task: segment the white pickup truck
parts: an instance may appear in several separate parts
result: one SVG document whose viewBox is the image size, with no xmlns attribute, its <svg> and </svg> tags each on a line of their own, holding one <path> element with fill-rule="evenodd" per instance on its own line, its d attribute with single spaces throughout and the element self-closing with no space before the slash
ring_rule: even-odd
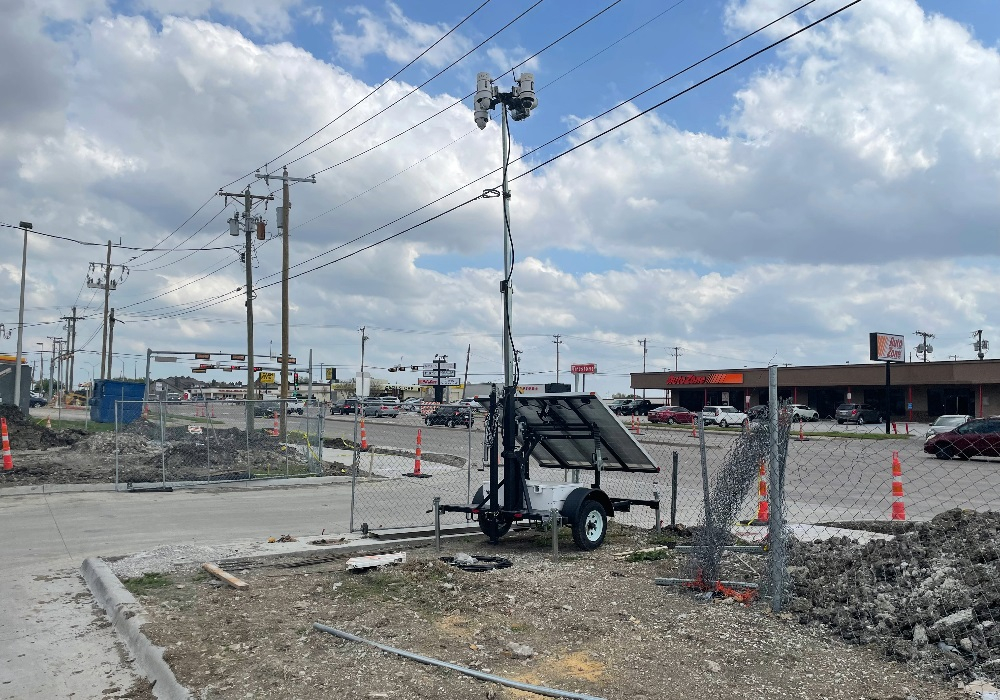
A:
<svg viewBox="0 0 1000 700">
<path fill-rule="evenodd" d="M 290 415 L 294 413 L 300 415 L 304 414 L 305 406 L 304 401 L 292 399 L 286 403 L 286 413 Z"/>
</svg>

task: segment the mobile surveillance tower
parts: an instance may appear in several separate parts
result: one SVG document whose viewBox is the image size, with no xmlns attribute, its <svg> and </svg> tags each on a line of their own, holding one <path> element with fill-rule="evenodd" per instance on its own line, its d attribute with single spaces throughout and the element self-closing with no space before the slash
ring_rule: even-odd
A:
<svg viewBox="0 0 1000 700">
<path fill-rule="evenodd" d="M 510 145 L 508 118 L 521 122 L 538 106 L 533 73 L 522 73 L 509 93 L 500 92 L 487 72 L 478 73 L 474 117 L 479 129 L 486 129 L 493 108 L 501 106 L 502 182 L 504 276 L 502 283 L 504 384 L 499 397 L 496 386 L 491 394 L 485 433 L 490 478 L 477 492 L 470 505 L 437 505 L 438 512 L 462 512 L 476 515 L 482 532 L 495 544 L 515 522 L 552 522 L 553 527 L 564 521 L 570 524 L 577 547 L 595 550 L 605 539 L 607 517 L 641 504 L 658 510 L 658 499 L 643 500 L 612 498 L 601 487 L 601 471 L 658 472 L 653 460 L 597 396 L 586 394 L 548 394 L 525 396 L 517 394 L 518 375 L 517 360 L 512 341 L 511 284 L 513 254 L 510 228 L 508 172 Z M 530 459 L 543 468 L 563 469 L 565 474 L 573 473 L 573 483 L 529 481 Z M 579 483 L 579 471 L 594 471 L 594 481 L 589 487 Z M 485 194 L 496 196 L 495 189 Z"/>
</svg>

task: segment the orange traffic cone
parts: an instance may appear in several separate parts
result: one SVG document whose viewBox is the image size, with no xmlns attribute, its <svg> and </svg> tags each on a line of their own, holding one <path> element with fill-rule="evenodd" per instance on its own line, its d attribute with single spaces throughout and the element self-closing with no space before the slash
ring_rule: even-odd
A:
<svg viewBox="0 0 1000 700">
<path fill-rule="evenodd" d="M 766 465 L 765 460 L 761 459 L 759 469 L 759 496 L 758 511 L 756 519 L 750 524 L 755 525 L 764 525 L 768 523 L 769 519 L 769 503 L 767 493 L 767 486 L 765 478 L 766 470 Z"/>
<path fill-rule="evenodd" d="M 801 421 L 800 420 L 799 427 L 799 432 L 798 441 L 805 441 L 810 440 L 804 436 L 803 422 Z"/>
<path fill-rule="evenodd" d="M 0 418 L 0 438 L 2 438 L 3 466 L 3 471 L 9 471 L 13 469 L 12 457 L 10 448 L 8 431 L 6 419 L 1 417 Z"/>
<path fill-rule="evenodd" d="M 898 451 L 892 451 L 892 472 L 893 476 L 892 489 L 893 500 L 891 520 L 905 520 L 906 518 L 903 487 L 902 482 L 902 472 L 901 463 L 898 456 Z"/>
<path fill-rule="evenodd" d="M 49 416 L 50 417 L 46 417 L 46 428 L 50 430 L 52 429 L 51 417 Z"/>
<path fill-rule="evenodd" d="M 421 451 L 422 437 L 421 430 L 418 428 L 416 440 L 416 446 L 414 466 L 413 472 L 404 474 L 404 476 L 420 478 L 429 478 L 431 474 L 425 474 L 421 472 Z"/>
<path fill-rule="evenodd" d="M 280 435 L 279 418 L 276 410 L 273 414 L 273 429 L 271 435 L 276 437 Z"/>
<path fill-rule="evenodd" d="M 363 417 L 360 422 L 361 448 L 360 446 L 361 451 L 365 451 L 369 450 L 368 445 L 366 438 L 366 433 L 364 419 Z"/>
<path fill-rule="evenodd" d="M 697 421 L 693 419 L 692 424 L 692 428 L 691 437 L 696 438 L 698 437 L 697 428 Z"/>
</svg>

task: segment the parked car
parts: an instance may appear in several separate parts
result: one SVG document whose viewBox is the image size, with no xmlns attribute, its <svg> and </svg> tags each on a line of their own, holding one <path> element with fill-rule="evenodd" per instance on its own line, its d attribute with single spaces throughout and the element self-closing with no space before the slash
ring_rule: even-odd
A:
<svg viewBox="0 0 1000 700">
<path fill-rule="evenodd" d="M 254 416 L 263 417 L 271 417 L 281 411 L 281 402 L 272 400 L 259 400 L 254 402 L 253 411 Z"/>
<path fill-rule="evenodd" d="M 473 398 L 463 398 L 457 402 L 457 405 L 467 406 L 475 412 L 482 412 L 484 409 L 483 405 L 480 402 Z"/>
<path fill-rule="evenodd" d="M 818 411 L 805 405 L 793 404 L 787 407 L 791 414 L 791 420 L 794 422 L 798 421 L 809 422 L 815 422 L 819 421 L 819 416 Z"/>
<path fill-rule="evenodd" d="M 357 397 L 350 397 L 331 405 L 331 415 L 339 415 L 352 414 L 358 411 L 360 403 L 360 399 Z"/>
<path fill-rule="evenodd" d="M 646 399 L 636 399 L 623 404 L 616 412 L 620 415 L 648 415 L 649 411 L 661 406 L 663 404 L 658 404 Z"/>
<path fill-rule="evenodd" d="M 449 404 L 437 407 L 432 413 L 427 414 L 424 418 L 425 424 L 429 426 L 436 425 L 446 425 L 449 427 L 454 427 L 459 424 L 470 428 L 474 421 L 473 412 L 471 408 L 467 406 L 455 404 Z"/>
<path fill-rule="evenodd" d="M 695 422 L 696 418 L 696 414 L 683 407 L 677 406 L 664 406 L 651 410 L 648 414 L 648 419 L 650 423 L 664 423 L 672 425 L 676 423 L 685 424 L 691 424 Z"/>
<path fill-rule="evenodd" d="M 835 413 L 838 424 L 842 424 L 852 422 L 860 426 L 866 423 L 878 423 L 882 422 L 882 416 L 880 411 L 876 408 L 867 404 L 845 404 L 838 406 Z"/>
<path fill-rule="evenodd" d="M 1000 457 L 1000 419 L 986 418 L 968 421 L 948 431 L 933 436 L 924 443 L 924 451 L 941 459 L 960 459 L 965 460 L 975 456 Z"/>
<path fill-rule="evenodd" d="M 363 416 L 386 417 L 397 417 L 401 410 L 401 405 L 398 398 L 390 397 L 364 398 L 363 405 Z"/>
<path fill-rule="evenodd" d="M 941 415 L 933 422 L 925 433 L 925 442 L 933 436 L 942 433 L 947 432 L 973 419 L 968 415 Z"/>
<path fill-rule="evenodd" d="M 701 414 L 706 425 L 718 425 L 724 428 L 733 425 L 739 425 L 748 420 L 748 416 L 733 406 L 705 406 L 702 410 Z"/>
<path fill-rule="evenodd" d="M 760 404 L 749 408 L 746 412 L 748 418 L 752 421 L 769 420 L 768 404 Z"/>
<path fill-rule="evenodd" d="M 619 410 L 626 404 L 630 403 L 631 399 L 617 398 L 619 399 L 614 399 L 608 404 L 608 408 L 614 413 L 619 414 Z"/>
<path fill-rule="evenodd" d="M 424 399 L 416 397 L 412 397 L 402 401 L 401 406 L 402 410 L 408 412 L 419 412 Z"/>
<path fill-rule="evenodd" d="M 304 412 L 305 404 L 302 400 L 289 400 L 285 405 L 287 414 L 291 414 L 295 413 L 301 416 Z"/>
<path fill-rule="evenodd" d="M 38 392 L 34 392 L 30 392 L 29 407 L 41 407 L 47 405 L 47 400 L 44 395 Z"/>
</svg>

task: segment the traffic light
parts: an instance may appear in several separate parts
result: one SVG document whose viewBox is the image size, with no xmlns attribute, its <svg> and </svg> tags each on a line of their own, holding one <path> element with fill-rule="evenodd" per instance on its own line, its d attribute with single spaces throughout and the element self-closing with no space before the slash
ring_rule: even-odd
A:
<svg viewBox="0 0 1000 700">
<path fill-rule="evenodd" d="M 293 384 L 296 389 L 298 388 L 299 378 L 298 372 L 294 372 L 293 375 Z"/>
</svg>

